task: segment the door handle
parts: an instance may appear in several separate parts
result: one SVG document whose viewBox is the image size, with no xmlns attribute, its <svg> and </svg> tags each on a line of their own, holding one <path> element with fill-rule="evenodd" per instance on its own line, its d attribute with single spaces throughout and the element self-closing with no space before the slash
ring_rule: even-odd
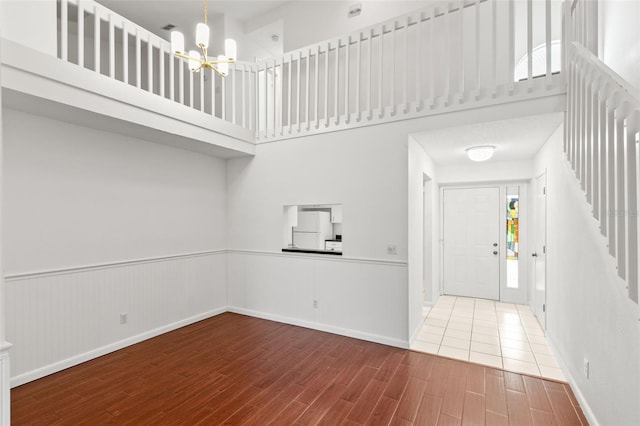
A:
<svg viewBox="0 0 640 426">
<path fill-rule="evenodd" d="M 538 256 L 537 253 L 533 252 L 535 253 L 532 253 L 532 257 L 537 257 Z"/>
<path fill-rule="evenodd" d="M 498 245 L 498 243 L 493 243 L 493 247 L 497 247 Z"/>
<path fill-rule="evenodd" d="M 498 254 L 498 251 L 493 251 L 493 254 L 496 255 Z"/>
</svg>

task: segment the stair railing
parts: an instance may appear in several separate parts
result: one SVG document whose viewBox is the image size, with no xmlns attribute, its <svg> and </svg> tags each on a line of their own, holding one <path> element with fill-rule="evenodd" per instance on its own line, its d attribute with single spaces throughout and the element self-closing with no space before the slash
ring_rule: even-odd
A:
<svg viewBox="0 0 640 426">
<path fill-rule="evenodd" d="M 586 48 L 576 41 L 569 46 L 567 61 L 568 87 L 564 150 L 586 196 L 586 200 L 592 207 L 593 216 L 599 223 L 602 235 L 607 238 L 609 253 L 616 259 L 618 276 L 626 282 L 629 296 L 634 302 L 638 302 L 638 198 L 639 186 L 638 173 L 639 159 L 638 144 L 640 140 L 640 94 L 621 77 L 608 67 Z"/>
</svg>

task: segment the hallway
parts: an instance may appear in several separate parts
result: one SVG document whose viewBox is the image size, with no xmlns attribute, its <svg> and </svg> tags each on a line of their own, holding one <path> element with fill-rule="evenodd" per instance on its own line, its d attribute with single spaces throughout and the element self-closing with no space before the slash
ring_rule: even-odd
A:
<svg viewBox="0 0 640 426">
<path fill-rule="evenodd" d="M 443 295 L 439 297 L 434 307 L 427 312 L 424 324 L 410 348 L 414 350 L 477 363 L 509 371 L 562 381 L 566 381 L 540 326 L 527 305 L 518 305 L 479 299 Z"/>
</svg>

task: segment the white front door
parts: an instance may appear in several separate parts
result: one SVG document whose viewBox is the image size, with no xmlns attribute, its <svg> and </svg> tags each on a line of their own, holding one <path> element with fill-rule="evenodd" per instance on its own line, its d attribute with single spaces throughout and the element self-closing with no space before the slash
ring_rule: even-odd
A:
<svg viewBox="0 0 640 426">
<path fill-rule="evenodd" d="M 536 178 L 535 188 L 536 194 L 535 236 L 535 246 L 532 255 L 534 259 L 535 287 L 535 314 L 542 328 L 546 330 L 546 174 L 542 174 Z"/>
<path fill-rule="evenodd" d="M 485 188 L 447 188 L 443 190 L 443 235 L 444 257 L 444 294 L 500 300 L 500 281 L 499 277 L 500 263 L 500 190 L 497 186 Z"/>
</svg>

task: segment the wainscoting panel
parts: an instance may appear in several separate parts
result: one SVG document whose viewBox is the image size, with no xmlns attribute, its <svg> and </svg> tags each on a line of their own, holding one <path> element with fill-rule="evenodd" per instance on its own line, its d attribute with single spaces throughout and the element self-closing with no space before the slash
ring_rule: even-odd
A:
<svg viewBox="0 0 640 426">
<path fill-rule="evenodd" d="M 12 387 L 21 384 L 159 334 L 225 311 L 227 303 L 226 268 L 226 252 L 220 251 L 65 270 L 10 276 L 6 280 L 6 339 L 14 345 L 11 351 L 11 367 Z M 121 314 L 126 314 L 126 323 L 121 323 Z"/>
<path fill-rule="evenodd" d="M 231 251 L 228 255 L 229 310 L 236 312 L 401 347 L 408 347 L 407 324 L 407 264 L 402 262 L 351 259 L 334 256 L 312 256 L 257 252 Z"/>
</svg>

